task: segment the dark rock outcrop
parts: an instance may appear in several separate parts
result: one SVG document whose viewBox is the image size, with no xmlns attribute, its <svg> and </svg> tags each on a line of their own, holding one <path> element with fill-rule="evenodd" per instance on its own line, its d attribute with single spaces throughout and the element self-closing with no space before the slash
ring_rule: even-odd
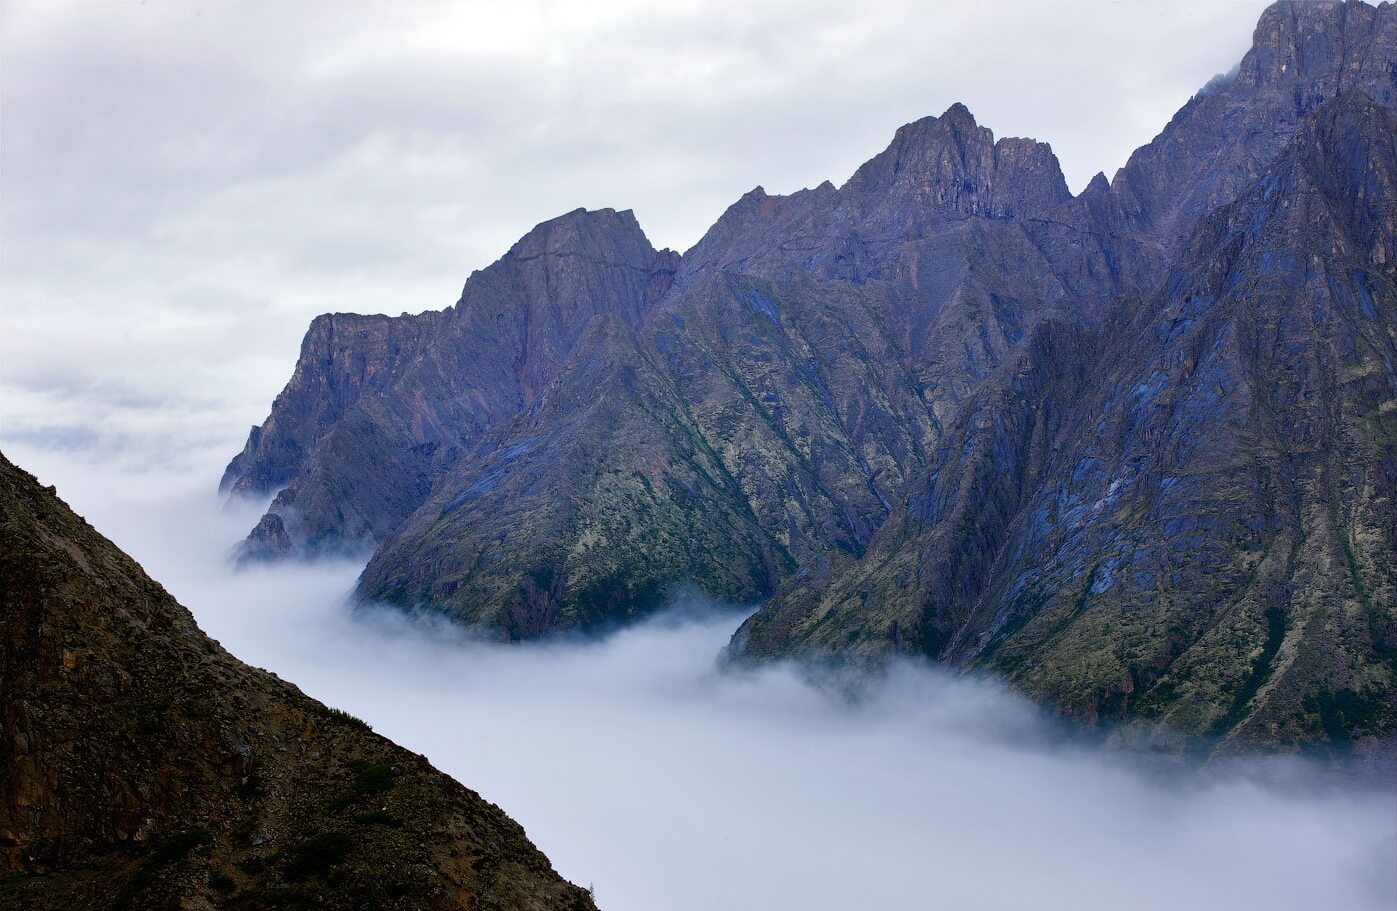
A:
<svg viewBox="0 0 1397 911">
<path fill-rule="evenodd" d="M 260 520 L 237 550 L 235 555 L 236 561 L 239 565 L 280 560 L 295 555 L 295 548 L 287 532 L 282 516 L 275 512 L 267 512 Z"/>
<path fill-rule="evenodd" d="M 328 709 L 272 675 L 243 665 L 201 633 L 191 616 L 133 562 L 27 474 L 0 456 L 0 906 L 29 909 L 335 908 L 472 909 L 593 909 L 586 891 L 564 882 L 504 812 L 349 716 Z"/>
</svg>

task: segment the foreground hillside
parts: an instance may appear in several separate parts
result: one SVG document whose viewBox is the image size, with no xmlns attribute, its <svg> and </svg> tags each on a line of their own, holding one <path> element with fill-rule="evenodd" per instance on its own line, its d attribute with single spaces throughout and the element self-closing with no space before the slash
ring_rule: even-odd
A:
<svg viewBox="0 0 1397 911">
<path fill-rule="evenodd" d="M 240 663 L 200 632 L 192 617 L 137 565 L 26 473 L 0 455 L 0 907 L 30 909 L 350 908 L 591 910 L 586 892 L 562 880 L 517 825 L 495 806 L 348 716 L 330 710 L 274 676 Z"/>
</svg>

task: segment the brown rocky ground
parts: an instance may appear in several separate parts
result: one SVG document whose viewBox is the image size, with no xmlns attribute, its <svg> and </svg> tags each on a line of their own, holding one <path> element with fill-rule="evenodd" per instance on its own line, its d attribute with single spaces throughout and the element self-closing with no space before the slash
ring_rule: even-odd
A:
<svg viewBox="0 0 1397 911">
<path fill-rule="evenodd" d="M 128 557 L 29 475 L 0 456 L 0 907 L 31 909 L 373 908 L 378 909 L 593 909 L 588 892 L 561 879 L 514 821 L 492 804 L 353 718 L 313 700 L 276 676 L 240 662 L 201 632 L 188 612 Z"/>
</svg>

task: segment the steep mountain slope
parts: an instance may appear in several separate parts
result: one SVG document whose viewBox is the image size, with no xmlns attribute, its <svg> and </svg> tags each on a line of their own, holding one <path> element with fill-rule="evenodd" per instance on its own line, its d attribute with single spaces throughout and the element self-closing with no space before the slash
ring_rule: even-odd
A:
<svg viewBox="0 0 1397 911">
<path fill-rule="evenodd" d="M 1354 92 L 1317 110 L 1279 161 L 1239 199 L 1203 220 L 1157 296 L 1144 307 L 1127 308 L 1092 341 L 1052 328 L 963 415 L 941 458 L 879 534 L 864 559 L 811 578 L 763 608 L 739 634 L 739 654 L 916 653 L 995 668 L 1034 694 L 1089 719 L 1134 717 L 1201 738 L 1224 737 L 1230 746 L 1322 740 L 1337 746 L 1392 738 L 1397 727 L 1397 277 L 1392 260 L 1397 234 L 1397 119 L 1366 96 Z"/>
<path fill-rule="evenodd" d="M 336 314 L 318 318 L 305 339 L 295 373 L 262 426 L 254 429 L 243 452 L 230 463 L 221 486 L 235 493 L 262 495 L 279 491 L 269 512 L 243 553 L 252 558 L 362 551 L 374 547 L 423 501 L 440 475 L 475 445 L 483 431 L 532 404 L 594 319 L 614 317 L 633 325 L 667 287 L 678 256 L 653 250 L 630 212 L 578 210 L 537 226 L 495 264 L 469 277 L 459 302 L 448 311 L 393 318 Z"/>
<path fill-rule="evenodd" d="M 804 254 L 823 263 L 809 269 L 788 263 L 783 240 L 764 261 L 740 273 L 686 265 L 720 244 L 701 242 L 682 267 L 674 288 L 636 327 L 617 320 L 602 350 L 575 350 L 577 367 L 563 370 L 534 405 L 444 476 L 429 499 L 376 553 L 361 581 L 366 596 L 410 606 L 423 605 L 508 637 L 617 620 L 657 604 L 677 585 L 695 583 L 714 596 L 737 600 L 761 599 L 796 566 L 834 549 L 859 554 L 937 437 L 940 420 L 1046 315 L 1083 319 L 1070 301 L 1110 299 L 1109 282 L 1094 282 L 1091 294 L 1073 293 L 1080 253 L 1060 262 L 1034 244 L 1009 210 L 1036 211 L 1069 198 L 1048 148 L 1022 140 L 998 141 L 958 106 L 901 131 L 891 147 L 815 208 L 829 230 L 804 237 Z M 713 235 L 744 231 L 746 217 L 762 218 L 762 201 L 749 197 L 720 222 Z M 860 263 L 833 261 L 856 237 L 892 239 L 863 245 Z M 906 224 L 892 223 L 900 211 L 916 213 Z"/>
<path fill-rule="evenodd" d="M 408 606 L 424 604 L 507 639 L 535 637 L 559 629 L 593 628 L 626 619 L 658 606 L 676 578 L 700 579 L 709 592 L 741 600 L 769 593 L 785 560 L 757 526 L 739 487 L 718 456 L 707 448 L 672 387 L 637 350 L 635 336 L 617 319 L 595 322 L 542 400 L 464 462 L 373 558 L 360 583 L 379 599 Z"/>
<path fill-rule="evenodd" d="M 1046 316 L 1094 320 L 1114 298 L 1151 282 L 1149 265 L 1135 246 L 1108 238 L 1107 212 L 1096 213 L 1069 195 L 1055 156 L 1046 144 L 1015 138 L 996 139 L 959 103 L 939 117 L 929 117 L 900 128 L 888 148 L 863 165 L 840 189 L 827 184 L 786 197 L 769 197 L 759 187 L 730 208 L 683 259 L 677 284 L 681 289 L 715 272 L 736 273 L 778 281 L 818 281 L 880 286 L 895 293 L 881 328 L 895 340 L 914 389 L 940 421 L 1022 341 L 1029 327 Z"/>
<path fill-rule="evenodd" d="M 272 675 L 241 664 L 200 632 L 192 617 L 134 563 L 28 475 L 0 456 L 0 906 L 33 909 L 162 909 L 205 908 L 591 909 L 586 892 L 561 880 L 514 822 L 499 809 L 347 716 L 338 715 Z"/>
<path fill-rule="evenodd" d="M 1057 440 L 1088 387 L 1089 358 L 1097 340 L 1094 332 L 1079 325 L 1045 321 L 1027 342 L 975 395 L 948 427 L 926 475 L 912 482 L 909 502 L 894 510 L 861 559 L 835 554 L 808 565 L 776 599 L 763 606 L 739 631 L 730 654 L 742 660 L 787 655 L 868 662 L 894 652 L 939 655 L 963 620 L 965 601 L 973 599 L 983 587 L 1009 529 L 1051 465 Z"/>
<path fill-rule="evenodd" d="M 1287 145 L 1301 122 L 1322 103 L 1348 91 L 1362 91 L 1384 107 L 1397 104 L 1397 7 L 1388 1 L 1372 6 L 1364 2 L 1285 2 L 1268 7 L 1259 18 L 1251 47 L 1234 72 L 1217 78 L 1180 110 L 1157 138 L 1134 153 L 1111 183 L 1112 194 L 1125 222 L 1136 234 L 1150 238 L 1171 254 L 1204 216 L 1251 184 Z"/>
</svg>

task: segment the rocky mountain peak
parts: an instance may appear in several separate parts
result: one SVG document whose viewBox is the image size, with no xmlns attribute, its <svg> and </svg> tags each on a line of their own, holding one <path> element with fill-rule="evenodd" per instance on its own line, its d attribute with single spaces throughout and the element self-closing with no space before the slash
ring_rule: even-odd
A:
<svg viewBox="0 0 1397 911">
<path fill-rule="evenodd" d="M 1397 18 L 1397 8 L 1386 2 L 1376 6 L 1357 0 L 1342 2 L 1303 2 L 1299 0 L 1282 0 L 1264 10 L 1254 31 L 1252 47 L 1238 68 L 1237 83 L 1241 86 L 1255 88 L 1295 85 L 1307 86 L 1330 95 L 1351 87 L 1368 62 L 1389 61 L 1390 55 L 1368 61 L 1375 41 L 1390 41 L 1390 31 Z M 1302 95 L 1297 94 L 1296 103 L 1303 103 Z"/>
<path fill-rule="evenodd" d="M 860 560 L 832 560 L 829 572 L 796 579 L 749 620 L 735 641 L 735 653 L 752 657 L 839 654 L 853 661 L 878 652 L 918 651 L 948 662 L 986 667 L 1083 722 L 1137 725 L 1121 738 L 1200 755 L 1305 745 L 1390 763 L 1394 740 L 1394 662 L 1393 416 L 1397 390 L 1392 340 L 1394 199 L 1397 194 L 1397 120 L 1365 93 L 1351 91 L 1316 107 L 1294 130 L 1289 143 L 1242 192 L 1197 223 L 1149 300 L 1123 301 L 1117 317 L 1097 329 L 1042 323 L 949 422 L 926 472 L 875 535 Z"/>
<path fill-rule="evenodd" d="M 578 256 L 601 263 L 649 269 L 656 253 L 631 210 L 618 211 L 608 208 L 593 210 L 579 208 L 541 223 L 516 242 L 507 255 L 521 261 L 543 256 Z"/>
<path fill-rule="evenodd" d="M 495 263 L 470 275 L 456 306 L 444 312 L 398 317 L 339 314 L 318 319 L 308 334 L 295 370 L 265 423 L 251 432 L 246 446 L 225 472 L 224 489 L 259 495 L 278 492 L 271 513 L 250 536 L 240 555 L 245 559 L 328 553 L 357 553 L 381 540 L 421 503 L 434 479 L 476 442 L 482 430 L 534 404 L 593 320 L 616 320 L 633 328 L 668 288 L 678 264 L 676 253 L 654 250 L 631 211 L 577 209 L 535 226 Z"/>
<path fill-rule="evenodd" d="M 1039 213 L 1066 202 L 1071 196 L 1056 158 L 1048 144 L 1017 138 L 996 140 L 991 130 L 978 124 L 966 106 L 957 102 L 938 117 L 926 117 L 899 128 L 888 148 L 858 169 L 842 190 L 855 196 L 880 197 L 891 191 L 899 200 L 910 192 L 923 204 L 949 215 L 988 215 L 998 217 Z"/>
<path fill-rule="evenodd" d="M 1253 44 L 1233 75 L 1216 78 L 1192 98 L 1152 142 L 1136 151 L 1112 183 L 1113 194 L 1132 230 L 1155 235 L 1167 252 L 1184 239 L 1198 219 L 1230 199 L 1257 178 L 1291 140 L 1303 119 L 1325 102 L 1346 91 L 1361 90 L 1383 106 L 1397 104 L 1397 11 L 1388 3 L 1374 7 L 1361 2 L 1302 3 L 1285 1 L 1267 8 L 1255 30 Z"/>
<path fill-rule="evenodd" d="M 944 163 L 970 168 L 975 160 L 994 146 L 993 131 L 978 125 L 973 115 L 962 103 L 956 103 L 939 116 L 927 116 L 899 127 L 891 143 L 885 151 L 859 168 L 849 183 L 856 185 L 873 182 L 887 183 L 898 178 L 916 179 L 929 169 Z"/>
<path fill-rule="evenodd" d="M 1082 195 L 1093 194 L 1093 195 L 1108 192 L 1110 188 L 1110 183 L 1103 172 L 1098 171 L 1089 182 L 1085 188 Z"/>
<path fill-rule="evenodd" d="M 508 253 L 488 268 L 472 275 L 466 284 L 458 308 L 464 316 L 482 308 L 495 309 L 499 319 L 523 322 L 517 330 L 529 336 L 557 334 L 573 337 L 583 321 L 599 313 L 613 313 L 635 323 L 651 297 L 652 273 L 674 269 L 673 254 L 654 250 L 631 211 L 577 209 L 539 224 L 512 246 Z"/>
</svg>

